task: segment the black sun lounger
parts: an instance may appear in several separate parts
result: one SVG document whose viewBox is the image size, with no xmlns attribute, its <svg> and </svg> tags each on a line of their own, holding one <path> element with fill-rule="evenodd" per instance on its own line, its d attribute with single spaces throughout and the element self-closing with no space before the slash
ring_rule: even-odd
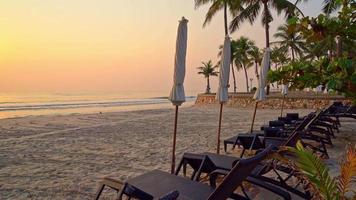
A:
<svg viewBox="0 0 356 200">
<path fill-rule="evenodd" d="M 273 148 L 273 146 L 269 146 L 265 150 L 250 158 L 239 160 L 226 175 L 222 181 L 217 187 L 202 183 L 190 180 L 186 178 L 170 174 L 166 172 L 155 170 L 141 175 L 126 181 L 120 190 L 119 199 L 122 199 L 123 196 L 144 200 L 162 199 L 167 200 L 225 200 L 229 198 L 239 200 L 246 200 L 250 198 L 236 193 L 236 189 L 241 186 L 243 182 L 259 163 L 266 158 Z M 283 199 L 290 199 L 289 193 L 283 193 L 287 197 Z M 210 173 L 213 175 L 220 172 L 214 172 Z M 96 199 L 100 197 L 98 195 Z"/>
</svg>

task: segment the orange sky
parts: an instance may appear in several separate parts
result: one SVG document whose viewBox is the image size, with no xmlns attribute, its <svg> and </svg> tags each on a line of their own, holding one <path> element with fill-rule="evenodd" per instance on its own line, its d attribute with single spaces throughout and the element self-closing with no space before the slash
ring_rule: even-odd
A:
<svg viewBox="0 0 356 200">
<path fill-rule="evenodd" d="M 131 90 L 140 91 L 169 91 L 172 82 L 173 60 L 178 20 L 184 15 L 188 20 L 188 37 L 187 70 L 185 86 L 187 91 L 203 91 L 205 86 L 205 80 L 196 74 L 200 62 L 211 59 L 216 63 L 218 47 L 223 42 L 223 19 L 220 13 L 207 28 L 202 28 L 206 7 L 194 10 L 194 0 L 76 0 L 72 1 L 66 0 L 28 0 L 24 1 L 16 0 L 5 0 L 0 2 L 0 92 L 71 92 L 86 91 L 90 92 L 101 91 L 115 92 Z M 264 43 L 264 33 L 259 21 L 253 26 L 246 24 L 237 32 L 232 35 L 233 39 L 243 35 L 247 36 L 256 41 L 261 48 Z M 303 7 L 306 13 L 314 15 L 320 11 L 320 0 L 309 3 Z M 245 89 L 243 76 L 241 71 L 238 76 L 239 91 Z M 272 33 L 282 21 L 281 17 L 273 22 L 271 27 Z M 217 82 L 212 80 L 213 89 L 216 89 Z"/>
</svg>

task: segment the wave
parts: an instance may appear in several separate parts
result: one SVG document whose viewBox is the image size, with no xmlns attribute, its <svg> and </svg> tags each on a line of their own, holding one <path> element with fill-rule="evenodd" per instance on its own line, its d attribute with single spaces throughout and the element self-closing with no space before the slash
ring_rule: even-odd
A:
<svg viewBox="0 0 356 200">
<path fill-rule="evenodd" d="M 33 103 L 20 103 L 14 102 L 10 103 L 0 103 L 0 112 L 7 111 L 31 110 L 35 110 L 56 109 L 68 109 L 77 108 L 100 107 L 109 107 L 126 106 L 137 105 L 160 104 L 167 104 L 171 102 L 168 101 L 168 97 L 152 97 L 154 98 L 140 99 L 129 99 L 114 101 L 87 101 L 71 102 L 63 101 L 59 102 Z M 187 101 L 192 101 L 196 96 L 186 96 Z"/>
</svg>

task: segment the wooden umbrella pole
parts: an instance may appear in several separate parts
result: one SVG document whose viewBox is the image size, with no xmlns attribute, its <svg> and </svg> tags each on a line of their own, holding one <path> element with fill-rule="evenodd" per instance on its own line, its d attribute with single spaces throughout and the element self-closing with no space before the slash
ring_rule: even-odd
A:
<svg viewBox="0 0 356 200">
<path fill-rule="evenodd" d="M 175 156 L 176 140 L 177 125 L 178 115 L 178 105 L 176 105 L 175 112 L 174 130 L 173 139 L 172 153 L 171 170 L 171 174 L 174 174 L 175 166 Z"/>
<path fill-rule="evenodd" d="M 256 113 L 258 105 L 258 101 L 256 101 L 255 104 L 254 112 L 251 125 L 250 132 L 251 134 L 253 132 L 253 128 L 256 115 Z"/>
<path fill-rule="evenodd" d="M 220 152 L 220 139 L 221 127 L 222 117 L 223 103 L 221 103 L 220 106 L 219 122 L 218 128 L 217 141 L 217 154 L 221 153 Z"/>
<path fill-rule="evenodd" d="M 284 103 L 286 95 L 283 95 L 282 103 L 281 108 L 281 112 L 280 117 L 284 116 L 283 115 Z"/>
</svg>

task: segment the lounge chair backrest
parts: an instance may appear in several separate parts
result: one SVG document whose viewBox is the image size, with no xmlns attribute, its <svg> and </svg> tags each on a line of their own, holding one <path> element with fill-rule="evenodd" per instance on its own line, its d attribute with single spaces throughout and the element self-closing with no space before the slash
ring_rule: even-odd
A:
<svg viewBox="0 0 356 200">
<path fill-rule="evenodd" d="M 241 185 L 242 183 L 250 174 L 259 163 L 266 158 L 273 148 L 273 146 L 268 146 L 266 149 L 254 156 L 250 158 L 245 159 L 241 159 L 231 170 L 224 178 L 220 185 L 219 185 L 209 197 L 208 200 L 223 200 L 228 199 L 231 194 L 235 191 L 237 187 Z"/>
<path fill-rule="evenodd" d="M 277 127 L 268 127 L 264 128 L 264 137 L 281 137 L 281 133 L 282 133 L 281 129 Z"/>
<path fill-rule="evenodd" d="M 282 121 L 278 120 L 273 120 L 275 121 L 269 121 L 269 127 L 284 127 L 285 125 L 286 124 Z"/>
<path fill-rule="evenodd" d="M 292 124 L 292 120 L 290 118 L 284 117 L 278 117 L 278 120 L 281 121 L 282 121 L 286 124 Z"/>
<path fill-rule="evenodd" d="M 287 112 L 286 117 L 291 119 L 294 120 L 298 120 L 299 118 L 299 114 L 297 113 L 288 113 Z"/>
<path fill-rule="evenodd" d="M 317 113 L 317 114 L 313 112 L 306 116 L 304 119 L 295 129 L 290 135 L 286 141 L 281 145 L 284 146 L 293 146 L 295 143 L 297 137 L 298 139 L 301 132 L 302 131 L 312 123 L 318 118 L 320 113 Z"/>
</svg>

